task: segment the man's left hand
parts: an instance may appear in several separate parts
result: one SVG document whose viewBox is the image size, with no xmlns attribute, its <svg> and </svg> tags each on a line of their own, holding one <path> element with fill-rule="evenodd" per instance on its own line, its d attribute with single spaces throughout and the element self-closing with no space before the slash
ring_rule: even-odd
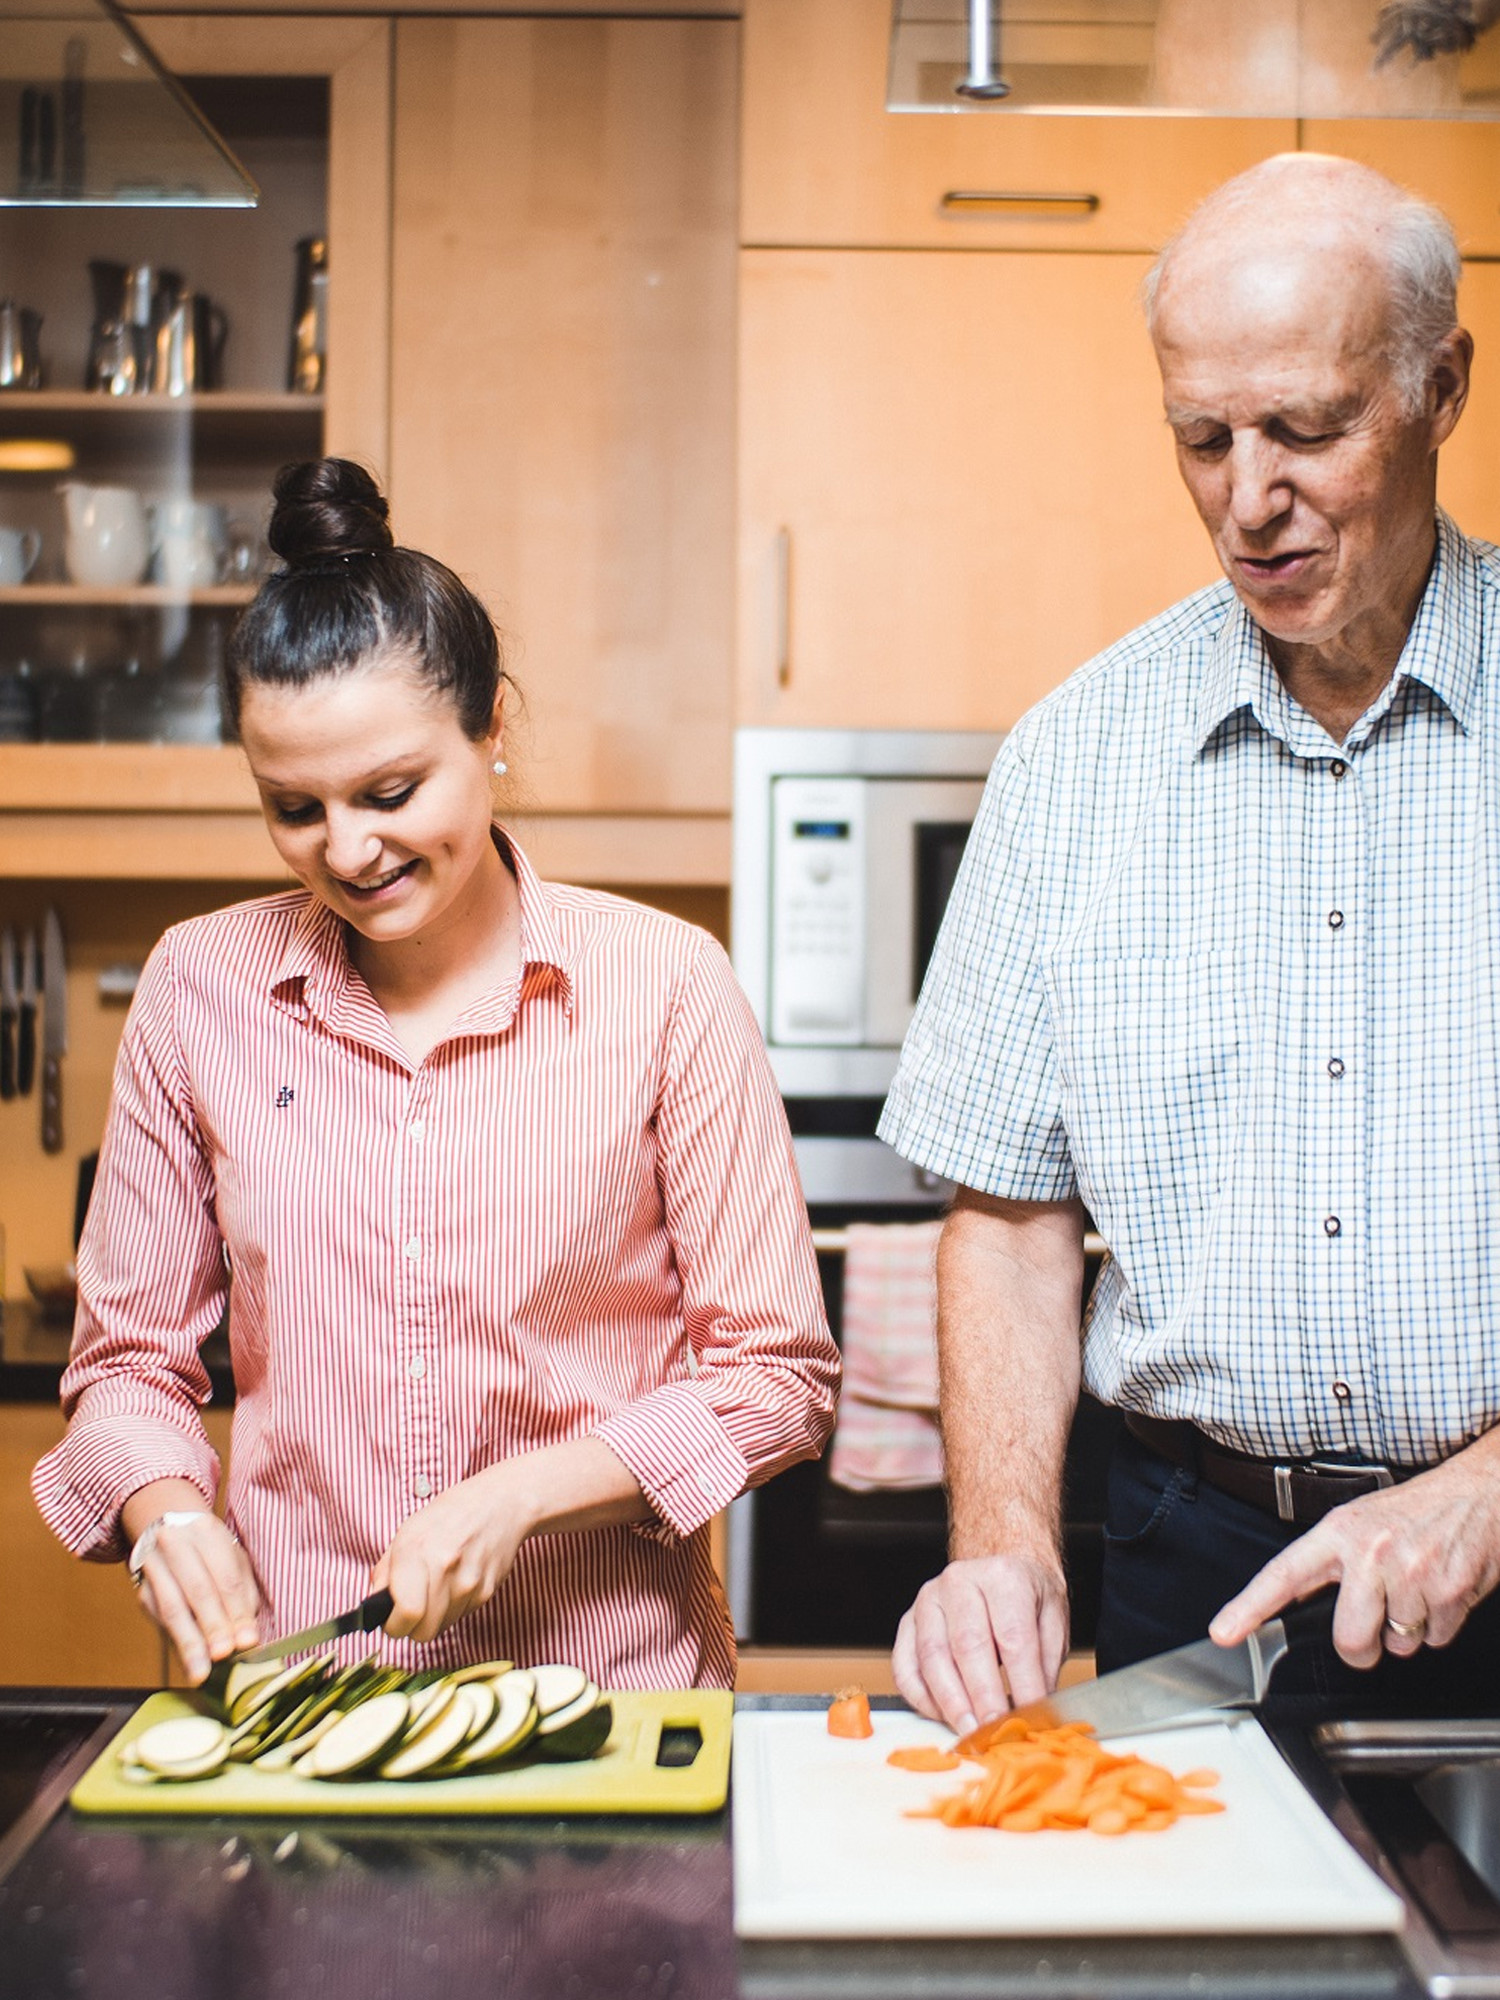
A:
<svg viewBox="0 0 1500 2000">
<path fill-rule="evenodd" d="M 1492 1432 L 1441 1465 L 1400 1484 L 1341 1505 L 1272 1560 L 1212 1621 L 1209 1636 L 1222 1645 L 1237 1644 L 1268 1618 L 1327 1584 L 1339 1585 L 1331 1636 L 1339 1655 L 1354 1668 L 1372 1668 L 1384 1653 L 1407 1657 L 1426 1645 L 1440 1648 L 1453 1640 L 1473 1606 L 1500 1583 L 1500 1436 Z"/>
</svg>

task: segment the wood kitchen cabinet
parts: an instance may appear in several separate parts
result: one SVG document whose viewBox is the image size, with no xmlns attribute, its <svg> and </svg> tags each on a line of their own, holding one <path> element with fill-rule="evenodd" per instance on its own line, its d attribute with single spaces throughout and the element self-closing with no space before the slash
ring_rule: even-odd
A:
<svg viewBox="0 0 1500 2000">
<path fill-rule="evenodd" d="M 64 1434 L 61 1413 L 51 1404 L 0 1403 L 0 1546 L 4 1546 L 5 1616 L 0 1622 L 0 1685 L 153 1687 L 165 1683 L 167 1657 L 156 1628 L 143 1616 L 121 1566 L 79 1562 L 60 1545 L 37 1513 L 28 1485 L 34 1464 Z M 231 1413 L 210 1409 L 204 1416 L 214 1448 L 227 1460 Z"/>
<path fill-rule="evenodd" d="M 555 813 L 644 814 L 687 817 L 681 845 L 690 852 L 704 831 L 693 815 L 723 814 L 729 803 L 733 605 L 736 25 L 725 20 L 402 20 L 397 39 L 392 299 L 391 500 L 401 538 L 439 554 L 476 587 L 498 618 L 525 706 L 509 755 L 530 803 Z"/>
<path fill-rule="evenodd" d="M 748 251 L 742 256 L 741 335 L 739 718 L 744 724 L 1003 728 L 1090 655 L 1217 571 L 1209 545 L 1178 479 L 1151 352 L 1136 296 L 1146 257 Z"/>
<path fill-rule="evenodd" d="M 748 245 L 915 246 L 964 250 L 1144 250 L 1157 248 L 1203 194 L 1253 161 L 1297 144 L 1293 120 L 1012 114 L 1003 110 L 892 114 L 885 107 L 891 0 L 744 0 L 743 129 L 741 240 Z"/>
</svg>

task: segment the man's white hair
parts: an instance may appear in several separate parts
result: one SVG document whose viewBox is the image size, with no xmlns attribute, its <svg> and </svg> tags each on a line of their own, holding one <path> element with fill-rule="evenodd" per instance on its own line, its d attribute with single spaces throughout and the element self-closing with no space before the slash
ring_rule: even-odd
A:
<svg viewBox="0 0 1500 2000">
<path fill-rule="evenodd" d="M 1414 417 L 1423 409 L 1434 349 L 1457 325 L 1457 290 L 1461 272 L 1460 252 L 1452 227 L 1443 212 L 1372 169 L 1319 155 L 1289 154 L 1262 161 L 1211 192 L 1162 249 L 1142 283 L 1142 302 L 1154 336 L 1160 286 L 1178 252 L 1198 235 L 1206 224 L 1243 218 L 1264 223 L 1290 181 L 1308 186 L 1312 176 L 1323 173 L 1328 194 L 1327 215 L 1331 226 L 1341 220 L 1385 263 L 1390 287 L 1387 356 L 1403 414 Z"/>
</svg>

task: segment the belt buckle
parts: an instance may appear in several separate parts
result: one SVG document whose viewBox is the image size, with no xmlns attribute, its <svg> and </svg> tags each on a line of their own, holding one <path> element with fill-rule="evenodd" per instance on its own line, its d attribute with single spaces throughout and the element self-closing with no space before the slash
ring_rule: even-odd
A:
<svg viewBox="0 0 1500 2000">
<path fill-rule="evenodd" d="M 1389 1467 L 1375 1464 L 1365 1465 L 1313 1459 L 1295 1464 L 1277 1464 L 1272 1467 L 1277 1516 L 1283 1522 L 1294 1523 L 1296 1518 L 1292 1481 L 1294 1471 L 1318 1476 L 1336 1475 L 1371 1478 L 1374 1491 L 1393 1487 L 1396 1479 Z"/>
</svg>

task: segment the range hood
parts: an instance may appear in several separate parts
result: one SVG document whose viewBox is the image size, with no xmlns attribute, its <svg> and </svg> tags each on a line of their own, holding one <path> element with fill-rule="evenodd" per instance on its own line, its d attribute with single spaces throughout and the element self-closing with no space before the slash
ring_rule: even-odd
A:
<svg viewBox="0 0 1500 2000">
<path fill-rule="evenodd" d="M 254 207 L 259 199 L 255 183 L 111 0 L 0 0 L 0 206 L 145 206 Z"/>
<path fill-rule="evenodd" d="M 887 107 L 890 111 L 967 113 L 1110 113 L 1227 116 L 1496 119 L 1500 109 L 1500 0 L 1162 0 L 894 0 Z"/>
</svg>

